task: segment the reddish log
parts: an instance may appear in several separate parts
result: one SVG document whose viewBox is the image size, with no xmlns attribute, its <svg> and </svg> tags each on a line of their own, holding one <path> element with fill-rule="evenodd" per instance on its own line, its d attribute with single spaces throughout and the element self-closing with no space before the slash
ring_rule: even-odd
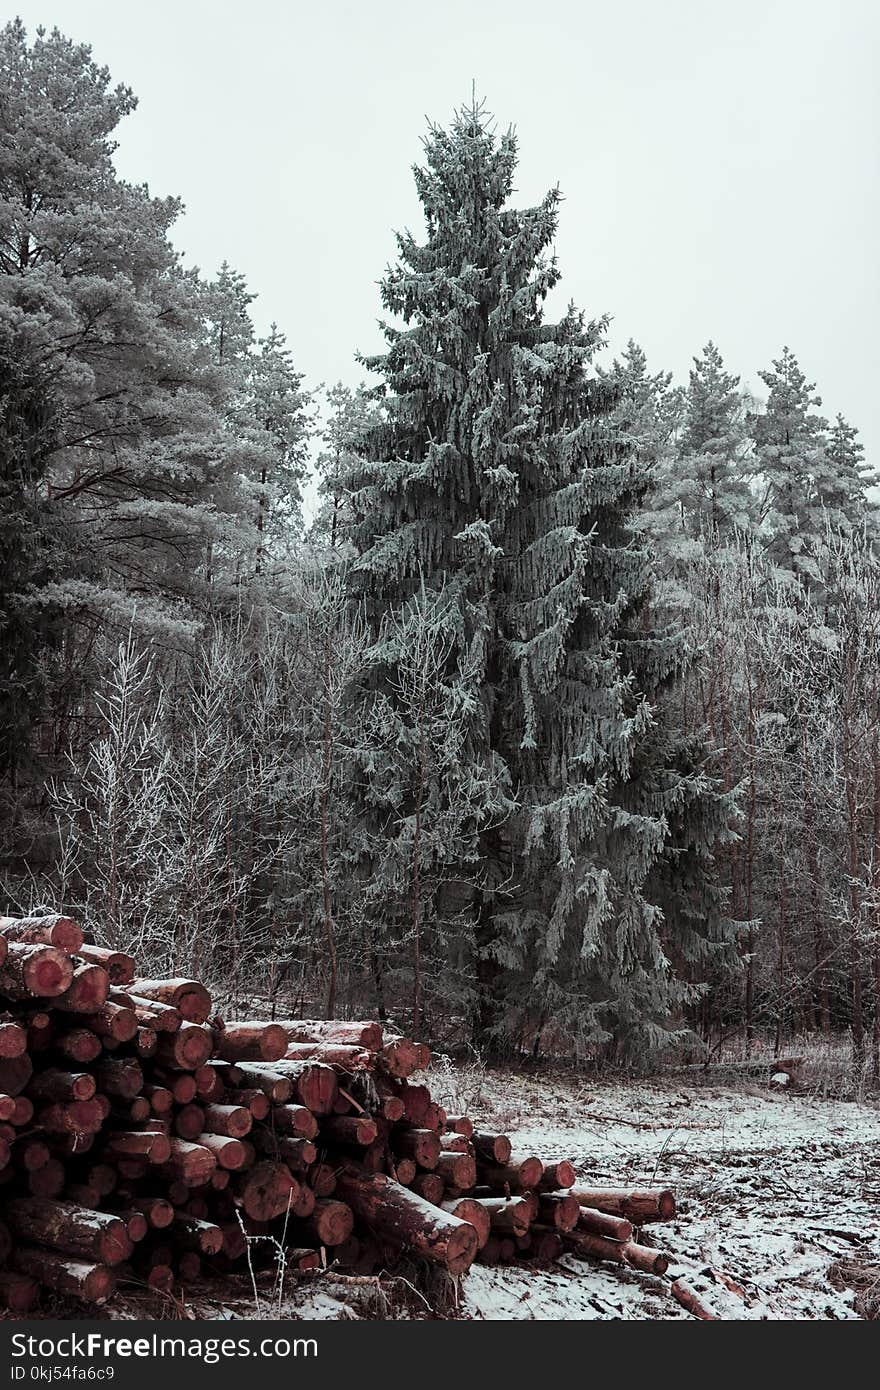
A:
<svg viewBox="0 0 880 1390">
<path fill-rule="evenodd" d="M 445 1132 L 439 1136 L 442 1151 L 469 1155 L 474 1157 L 474 1150 L 470 1139 L 464 1135 L 456 1132 Z"/>
<path fill-rule="evenodd" d="M 347 1203 L 332 1199 L 318 1199 L 315 1204 L 313 1212 L 305 1221 L 305 1226 L 311 1236 L 323 1245 L 331 1247 L 338 1246 L 347 1239 L 353 1230 L 354 1218 L 351 1208 Z"/>
<path fill-rule="evenodd" d="M 298 1184 L 284 1164 L 263 1159 L 239 1179 L 237 1191 L 247 1216 L 256 1221 L 270 1221 L 283 1215 L 289 1208 L 294 1198 Z"/>
<path fill-rule="evenodd" d="M 677 1302 L 695 1317 L 701 1320 L 721 1320 L 719 1316 L 686 1281 L 680 1278 L 673 1281 L 670 1286 L 670 1291 Z"/>
<path fill-rule="evenodd" d="M 536 1190 L 546 1193 L 552 1193 L 572 1187 L 577 1179 L 573 1165 L 567 1160 L 558 1162 L 545 1165 L 544 1172 Z"/>
<path fill-rule="evenodd" d="M 16 1144 L 14 1154 L 16 1165 L 24 1171 L 31 1172 L 36 1171 L 49 1162 L 51 1155 L 48 1145 L 41 1140 L 34 1138 L 29 1138 Z"/>
<path fill-rule="evenodd" d="M 467 1138 L 471 1138 L 474 1132 L 474 1126 L 469 1117 L 461 1115 L 462 1116 L 447 1116 L 446 1127 L 447 1131 L 459 1134 Z"/>
<path fill-rule="evenodd" d="M 55 1039 L 55 1046 L 67 1060 L 82 1065 L 90 1063 L 98 1057 L 102 1051 L 100 1039 L 88 1029 L 79 1027 L 72 1029 Z"/>
<path fill-rule="evenodd" d="M 421 1198 L 434 1206 L 440 1206 L 444 1198 L 445 1186 L 443 1179 L 438 1173 L 428 1172 L 417 1173 L 411 1184 L 411 1189 Z"/>
<path fill-rule="evenodd" d="M 141 1093 L 144 1083 L 143 1072 L 139 1062 L 133 1058 L 123 1058 L 115 1059 L 106 1058 L 96 1062 L 94 1073 L 102 1092 L 119 1100 L 131 1101 Z"/>
<path fill-rule="evenodd" d="M 74 1260 L 48 1250 L 20 1247 L 14 1252 L 13 1259 L 18 1271 L 34 1278 L 41 1284 L 64 1296 L 72 1296 L 93 1304 L 104 1304 L 115 1291 L 116 1283 L 113 1271 L 104 1265 Z"/>
<path fill-rule="evenodd" d="M 143 1090 L 144 1097 L 148 1100 L 152 1113 L 157 1116 L 164 1116 L 170 1114 L 174 1104 L 174 1095 L 167 1087 L 151 1083 L 146 1083 Z"/>
<path fill-rule="evenodd" d="M 61 1102 L 41 1108 L 36 1115 L 36 1123 L 38 1127 L 52 1134 L 82 1135 L 98 1133 L 105 1117 L 97 1096 L 88 1100 Z"/>
<path fill-rule="evenodd" d="M 633 1231 L 632 1223 L 625 1218 L 615 1216 L 587 1207 L 580 1207 L 577 1225 L 579 1229 L 611 1239 L 623 1242 L 629 1241 L 632 1237 Z"/>
<path fill-rule="evenodd" d="M 297 1138 L 312 1139 L 317 1137 L 319 1130 L 317 1119 L 309 1108 L 299 1105 L 274 1106 L 272 1113 L 272 1126 L 277 1132 Z"/>
<path fill-rule="evenodd" d="M 211 1030 L 192 1023 L 184 1023 L 176 1033 L 162 1033 L 158 1035 L 157 1058 L 167 1065 L 180 1069 L 194 1072 L 209 1060 L 212 1051 L 213 1043 Z"/>
<path fill-rule="evenodd" d="M 83 932 L 72 918 L 56 914 L 20 918 L 0 917 L 0 936 L 8 942 L 51 945 L 70 955 L 79 953 L 83 943 Z"/>
<path fill-rule="evenodd" d="M 204 1130 L 210 1133 L 238 1139 L 244 1138 L 252 1130 L 253 1118 L 250 1110 L 245 1106 L 210 1104 L 204 1108 Z"/>
<path fill-rule="evenodd" d="M 262 1121 L 269 1116 L 271 1105 L 267 1096 L 260 1090 L 256 1088 L 240 1088 L 226 1087 L 223 1092 L 224 1098 L 227 1104 L 239 1106 L 244 1106 L 249 1110 L 253 1120 Z"/>
<path fill-rule="evenodd" d="M 304 1183 L 300 1182 L 291 1202 L 291 1214 L 300 1220 L 304 1220 L 314 1213 L 317 1200 L 314 1191 Z"/>
<path fill-rule="evenodd" d="M 33 1073 L 33 1064 L 28 1052 L 20 1056 L 6 1059 L 0 1059 L 0 1093 L 16 1097 L 23 1091 L 29 1082 Z"/>
<path fill-rule="evenodd" d="M 565 1246 L 576 1254 L 606 1260 L 636 1268 L 651 1274 L 662 1275 L 666 1272 L 669 1262 L 668 1257 L 659 1251 L 629 1242 L 617 1242 L 579 1229 L 563 1235 Z"/>
<path fill-rule="evenodd" d="M 95 1014 L 87 1016 L 83 1021 L 85 1026 L 101 1038 L 109 1038 L 118 1042 L 126 1042 L 134 1038 L 138 1030 L 138 1022 L 135 1010 L 109 1000 Z"/>
<path fill-rule="evenodd" d="M 28 1173 L 28 1190 L 33 1197 L 40 1199 L 58 1197 L 63 1190 L 66 1180 L 66 1171 L 60 1159 L 52 1157 L 47 1163 Z"/>
<path fill-rule="evenodd" d="M 73 1202 L 21 1197 L 13 1199 L 6 1204 L 4 1216 L 11 1230 L 17 1237 L 67 1254 L 98 1261 L 112 1266 L 129 1257 L 132 1249 L 124 1224 L 117 1216 L 80 1206 Z"/>
<path fill-rule="evenodd" d="M 180 1012 L 174 1007 L 155 1000 L 150 1000 L 131 994 L 131 1004 L 139 1024 L 153 1031 L 175 1033 L 179 1030 L 183 1021 Z"/>
<path fill-rule="evenodd" d="M 54 1007 L 70 1013 L 91 1015 L 101 1009 L 107 1001 L 110 986 L 109 977 L 102 967 L 84 962 L 77 965 L 63 992 L 54 1000 Z"/>
<path fill-rule="evenodd" d="M 308 1175 L 308 1183 L 318 1197 L 326 1197 L 334 1194 L 337 1184 L 335 1170 L 327 1163 L 319 1162 L 310 1169 Z"/>
<path fill-rule="evenodd" d="M 313 1141 L 303 1138 L 294 1138 L 282 1135 L 277 1135 L 267 1130 L 258 1130 L 254 1136 L 255 1145 L 260 1152 L 279 1158 L 284 1161 L 293 1172 L 306 1174 L 317 1158 L 317 1150 Z"/>
<path fill-rule="evenodd" d="M 471 1139 L 474 1150 L 478 1158 L 492 1165 L 505 1165 L 509 1163 L 512 1149 L 511 1143 L 508 1137 L 504 1135 L 496 1135 L 474 1132 Z"/>
<path fill-rule="evenodd" d="M 526 1234 L 534 1217 L 534 1205 L 528 1197 L 514 1197 L 509 1199 L 499 1198 L 477 1199 L 489 1215 L 491 1229 L 495 1234 L 520 1236 Z"/>
<path fill-rule="evenodd" d="M 223 1233 L 219 1225 L 182 1213 L 176 1213 L 172 1224 L 170 1233 L 178 1245 L 184 1249 L 211 1256 L 219 1254 L 223 1247 Z"/>
<path fill-rule="evenodd" d="M 540 1194 L 538 1209 L 538 1221 L 561 1232 L 571 1231 L 578 1225 L 581 1209 L 575 1197 L 558 1193 Z"/>
<path fill-rule="evenodd" d="M 223 1029 L 214 1029 L 214 1051 L 221 1059 L 232 1062 L 274 1062 L 284 1057 L 288 1044 L 286 1031 L 281 1025 L 261 1022 L 233 1022 L 225 1025 Z"/>
<path fill-rule="evenodd" d="M 251 1087 L 262 1091 L 272 1103 L 283 1104 L 290 1100 L 293 1093 L 294 1080 L 291 1076 L 283 1075 L 274 1068 L 253 1064 L 237 1064 L 228 1068 L 230 1085 Z"/>
<path fill-rule="evenodd" d="M 352 1074 L 373 1070 L 376 1055 L 360 1048 L 340 1044 L 322 1043 L 294 1043 L 288 1044 L 284 1060 L 291 1062 L 315 1061 L 332 1067 L 347 1074 Z"/>
<path fill-rule="evenodd" d="M 578 1187 L 573 1194 L 582 1206 L 591 1207 L 609 1214 L 625 1217 L 635 1225 L 639 1225 L 654 1221 L 668 1221 L 674 1219 L 676 1210 L 674 1193 L 669 1189 L 652 1189 L 648 1190 L 620 1188 L 612 1189 L 589 1189 Z"/>
<path fill-rule="evenodd" d="M 135 961 L 133 957 L 123 952 L 88 944 L 75 949 L 75 953 L 89 963 L 98 965 L 105 969 L 113 986 L 127 985 L 134 979 L 135 969 Z"/>
<path fill-rule="evenodd" d="M 131 1200 L 131 1207 L 144 1215 L 152 1229 L 164 1229 L 171 1225 L 174 1217 L 174 1209 L 171 1202 L 161 1197 L 138 1197 Z"/>
<path fill-rule="evenodd" d="M 372 1021 L 306 1020 L 280 1020 L 279 1024 L 285 1030 L 289 1043 L 327 1043 L 349 1045 L 361 1050 L 376 1051 L 382 1046 L 383 1028 L 381 1023 Z"/>
<path fill-rule="evenodd" d="M 472 1156 L 467 1154 L 451 1152 L 443 1152 L 438 1156 L 437 1171 L 443 1178 L 447 1186 L 461 1190 L 465 1190 L 473 1187 L 476 1181 L 476 1164 Z"/>
<path fill-rule="evenodd" d="M 103 1153 L 116 1159 L 121 1158 L 145 1159 L 150 1164 L 166 1164 L 171 1156 L 171 1140 L 162 1133 L 150 1131 L 107 1131 L 103 1139 Z"/>
<path fill-rule="evenodd" d="M 479 1178 L 481 1183 L 488 1186 L 494 1191 L 521 1193 L 534 1190 L 539 1187 L 543 1173 L 543 1162 L 535 1156 L 524 1157 L 513 1155 L 507 1164 L 495 1166 L 489 1164 L 480 1167 Z"/>
<path fill-rule="evenodd" d="M 560 1258 L 564 1250 L 563 1240 L 558 1231 L 538 1228 L 533 1226 L 530 1231 L 531 1241 L 529 1249 L 529 1258 L 542 1263 L 550 1263 Z"/>
<path fill-rule="evenodd" d="M 197 1024 L 204 1024 L 211 1013 L 212 1003 L 210 994 L 199 982 L 181 978 L 165 980 L 151 980 L 137 979 L 132 982 L 131 994 L 137 997 L 153 1000 L 176 1008 L 184 1020 Z"/>
<path fill-rule="evenodd" d="M 358 1218 L 381 1237 L 413 1250 L 416 1254 L 442 1265 L 453 1275 L 465 1273 L 477 1253 L 478 1237 L 474 1226 L 430 1204 L 413 1192 L 381 1174 L 368 1175 L 354 1164 L 345 1163 L 338 1174 L 338 1190 Z"/>
<path fill-rule="evenodd" d="M 17 1058 L 23 1055 L 27 1049 L 28 1043 L 28 1032 L 16 1023 L 6 1023 L 0 1023 L 0 1058 L 6 1059 Z"/>
<path fill-rule="evenodd" d="M 393 1133 L 392 1141 L 395 1151 L 414 1160 L 420 1167 L 432 1170 L 437 1168 L 441 1152 L 439 1136 L 431 1130 L 415 1129 L 402 1129 Z"/>
<path fill-rule="evenodd" d="M 430 1093 L 427 1086 L 405 1082 L 400 1085 L 399 1094 L 404 1103 L 406 1120 L 417 1127 L 428 1127 L 422 1123 L 431 1101 Z"/>
<path fill-rule="evenodd" d="M 490 1235 L 491 1225 L 490 1215 L 483 1204 L 479 1201 L 469 1197 L 458 1197 L 453 1199 L 448 1199 L 441 1202 L 442 1209 L 452 1215 L 471 1224 L 477 1233 L 478 1241 L 478 1249 L 483 1249 Z"/>
<path fill-rule="evenodd" d="M 211 1152 L 215 1157 L 218 1165 L 223 1169 L 231 1171 L 238 1171 L 247 1166 L 248 1154 L 248 1147 L 239 1139 L 213 1133 L 203 1132 L 198 1137 L 198 1143 Z"/>
<path fill-rule="evenodd" d="M 403 1080 L 426 1066 L 423 1046 L 408 1039 L 398 1037 L 385 1042 L 378 1055 L 382 1066 L 390 1076 Z"/>
<path fill-rule="evenodd" d="M 95 1095 L 97 1087 L 95 1079 L 89 1072 L 71 1072 L 51 1067 L 36 1073 L 31 1080 L 28 1087 L 30 1095 L 37 1100 L 51 1102 L 73 1100 L 89 1100 Z"/>
<path fill-rule="evenodd" d="M 289 1078 L 293 1086 L 293 1098 L 317 1115 L 331 1115 L 338 1094 L 338 1080 L 332 1067 L 320 1063 L 308 1061 L 293 1062 L 285 1061 L 276 1064 L 280 1073 Z"/>
<path fill-rule="evenodd" d="M 199 1187 L 210 1181 L 210 1177 L 216 1166 L 216 1159 L 213 1153 L 205 1146 L 173 1137 L 170 1141 L 171 1153 L 169 1159 L 157 1170 L 162 1174 L 184 1183 L 189 1187 Z"/>
<path fill-rule="evenodd" d="M 52 945 L 28 944 L 14 941 L 9 943 L 6 958 L 0 970 L 0 993 L 12 999 L 19 1000 L 31 998 L 54 998 L 58 1003 L 74 977 L 74 966 L 68 955 Z"/>
<path fill-rule="evenodd" d="M 172 1122 L 175 1134 L 182 1139 L 192 1141 L 197 1139 L 204 1129 L 204 1109 L 199 1105 L 192 1103 L 181 1107 L 175 1114 Z"/>
<path fill-rule="evenodd" d="M 376 1122 L 367 1116 L 336 1116 L 323 1120 L 320 1127 L 321 1137 L 330 1143 L 344 1146 L 367 1147 L 376 1140 L 378 1132 Z"/>
</svg>

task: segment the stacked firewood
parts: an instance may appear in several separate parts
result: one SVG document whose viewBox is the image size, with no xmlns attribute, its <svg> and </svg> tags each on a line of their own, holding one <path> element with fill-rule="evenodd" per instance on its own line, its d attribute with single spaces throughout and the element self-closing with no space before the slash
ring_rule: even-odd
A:
<svg viewBox="0 0 880 1390">
<path fill-rule="evenodd" d="M 227 1022 L 213 1015 L 210 993 L 194 979 L 140 979 L 132 956 L 85 943 L 79 926 L 63 915 L 0 920 L 0 1305 L 19 1314 L 33 1309 L 43 1288 L 90 1303 L 104 1303 L 122 1280 L 170 1293 L 203 1275 L 218 1277 L 281 1248 L 286 1269 L 317 1269 L 329 1263 L 364 1274 L 387 1266 L 405 1250 L 460 1276 L 475 1261 L 552 1260 L 567 1251 L 662 1274 L 666 1257 L 634 1239 L 634 1227 L 675 1214 L 672 1193 L 576 1189 L 573 1165 L 514 1153 L 508 1137 L 477 1132 L 466 1116 L 450 1116 L 413 1077 L 430 1062 L 429 1048 L 404 1037 L 388 1036 L 377 1022 L 288 1020 Z"/>
</svg>

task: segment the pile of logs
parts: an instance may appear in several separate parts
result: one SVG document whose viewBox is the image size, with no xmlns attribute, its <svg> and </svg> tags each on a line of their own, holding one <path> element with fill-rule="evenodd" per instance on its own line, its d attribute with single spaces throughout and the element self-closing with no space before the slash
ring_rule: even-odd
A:
<svg viewBox="0 0 880 1390">
<path fill-rule="evenodd" d="M 449 1115 L 414 1078 L 431 1060 L 427 1046 L 385 1033 L 379 1023 L 297 1020 L 226 1022 L 213 1015 L 210 993 L 194 979 L 141 979 L 131 955 L 85 943 L 80 928 L 66 916 L 0 919 L 0 1301 L 12 1313 L 29 1313 L 43 1289 L 100 1305 L 123 1280 L 172 1294 L 201 1276 L 220 1277 L 281 1247 L 286 1270 L 318 1269 L 330 1264 L 362 1274 L 390 1265 L 404 1250 L 460 1276 L 475 1262 L 549 1261 L 568 1251 L 662 1275 L 667 1258 L 635 1237 L 642 1224 L 674 1215 L 672 1193 L 577 1189 L 573 1165 L 513 1152 L 506 1136 L 478 1132 L 466 1116 Z"/>
</svg>

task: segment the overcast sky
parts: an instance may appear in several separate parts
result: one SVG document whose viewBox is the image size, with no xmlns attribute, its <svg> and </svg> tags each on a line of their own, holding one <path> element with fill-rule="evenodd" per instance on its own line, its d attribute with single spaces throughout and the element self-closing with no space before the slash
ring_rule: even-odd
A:
<svg viewBox="0 0 880 1390">
<path fill-rule="evenodd" d="M 633 336 L 643 343 L 653 369 L 669 368 L 684 380 L 693 354 L 711 337 L 747 384 L 788 342 L 819 387 L 827 414 L 841 410 L 859 427 L 874 459 L 880 464 L 880 400 L 875 326 L 878 318 L 878 47 L 880 7 L 875 0 L 489 0 L 371 0 L 307 4 L 292 0 L 25 0 L 17 9 L 29 30 L 41 23 L 92 43 L 95 56 L 140 96 L 139 110 L 121 126 L 117 165 L 123 176 L 184 197 L 187 211 L 174 234 L 188 261 L 211 273 L 227 258 L 260 296 L 254 309 L 260 329 L 277 319 L 310 383 L 360 379 L 353 352 L 379 346 L 377 280 L 394 250 L 391 228 L 421 225 L 409 166 L 418 159 L 426 118 L 443 123 L 476 85 L 501 124 L 515 123 L 521 140 L 517 200 L 532 203 L 557 181 L 565 197 L 557 246 L 563 277 L 554 308 L 571 297 L 592 316 L 610 311 L 614 349 Z"/>
</svg>

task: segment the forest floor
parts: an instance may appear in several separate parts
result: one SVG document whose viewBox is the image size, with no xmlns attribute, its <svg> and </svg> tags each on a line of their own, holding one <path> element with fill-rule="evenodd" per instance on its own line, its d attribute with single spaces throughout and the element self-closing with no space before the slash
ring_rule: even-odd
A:
<svg viewBox="0 0 880 1390">
<path fill-rule="evenodd" d="M 770 1091 L 766 1086 L 746 1083 L 721 1086 L 672 1075 L 664 1079 L 600 1081 L 537 1073 L 525 1076 L 479 1068 L 438 1068 L 430 1076 L 431 1091 L 457 1111 L 466 1110 L 485 1128 L 509 1132 L 518 1152 L 574 1161 L 579 1180 L 592 1185 L 673 1186 L 678 1198 L 676 1221 L 646 1228 L 644 1233 L 671 1256 L 670 1276 L 683 1275 L 724 1319 L 851 1319 L 880 1314 L 880 1106 Z M 567 1257 L 550 1268 L 475 1265 L 441 1315 L 473 1320 L 584 1319 L 670 1319 L 688 1317 L 669 1294 L 669 1280 Z M 272 1292 L 258 1292 L 264 1315 L 312 1318 L 416 1318 L 435 1315 L 413 1282 L 402 1278 L 345 1280 L 331 1270 Z M 254 1292 L 242 1287 L 240 1299 L 193 1296 L 186 1311 L 190 1317 L 254 1316 Z"/>
<path fill-rule="evenodd" d="M 552 1267 L 475 1265 L 457 1289 L 444 1276 L 425 1283 L 423 1270 L 403 1267 L 380 1277 L 345 1277 L 331 1268 L 306 1275 L 241 1274 L 193 1286 L 184 1302 L 123 1288 L 102 1316 L 114 1318 L 172 1318 L 411 1319 L 441 1317 L 471 1320 L 657 1320 L 689 1317 L 669 1295 L 669 1277 L 684 1276 L 723 1319 L 854 1319 L 880 1316 L 880 1105 L 768 1090 L 767 1085 L 733 1081 L 724 1085 L 682 1073 L 651 1080 L 595 1080 L 543 1072 L 524 1074 L 439 1064 L 429 1076 L 432 1093 L 453 1112 L 470 1114 L 482 1128 L 510 1133 L 516 1151 L 574 1162 L 579 1181 L 595 1186 L 672 1186 L 679 1210 L 674 1222 L 646 1227 L 643 1234 L 672 1257 L 667 1279 L 566 1257 Z M 82 1310 L 54 1305 L 43 1316 L 82 1317 Z"/>
</svg>

